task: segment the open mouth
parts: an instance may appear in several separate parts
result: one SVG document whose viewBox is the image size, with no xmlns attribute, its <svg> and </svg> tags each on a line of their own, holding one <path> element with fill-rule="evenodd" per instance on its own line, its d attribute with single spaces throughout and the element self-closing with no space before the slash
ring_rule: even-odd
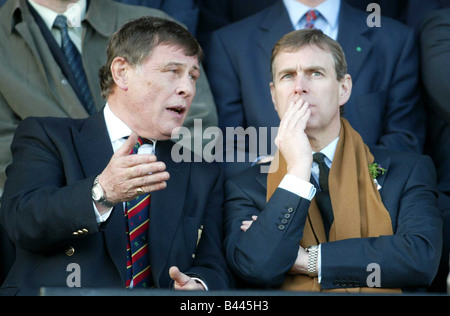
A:
<svg viewBox="0 0 450 316">
<path fill-rule="evenodd" d="M 176 106 L 172 107 L 168 107 L 167 110 L 174 112 L 180 115 L 184 113 L 185 111 L 185 109 L 183 107 L 179 106 Z"/>
</svg>

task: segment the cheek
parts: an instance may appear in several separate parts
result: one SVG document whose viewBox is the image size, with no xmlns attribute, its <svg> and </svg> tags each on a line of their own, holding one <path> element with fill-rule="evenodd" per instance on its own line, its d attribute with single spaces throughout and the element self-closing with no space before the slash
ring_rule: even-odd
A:
<svg viewBox="0 0 450 316">
<path fill-rule="evenodd" d="M 292 93 L 285 89 L 284 90 L 276 89 L 272 89 L 272 100 L 276 111 L 277 111 L 278 115 L 280 118 L 284 115 L 288 108 L 290 100 L 293 98 L 293 91 Z"/>
</svg>

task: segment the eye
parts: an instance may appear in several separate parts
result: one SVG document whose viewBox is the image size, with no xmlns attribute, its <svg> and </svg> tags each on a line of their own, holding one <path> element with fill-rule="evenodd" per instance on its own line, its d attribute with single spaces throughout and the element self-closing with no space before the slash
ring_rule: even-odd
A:
<svg viewBox="0 0 450 316">
<path fill-rule="evenodd" d="M 188 76 L 190 76 L 191 80 L 196 81 L 198 80 L 199 76 L 199 74 L 193 73 L 192 73 Z"/>
<path fill-rule="evenodd" d="M 313 71 L 315 72 L 311 72 L 310 76 L 314 78 L 318 78 L 323 76 L 323 75 L 322 73 L 318 71 Z"/>
<path fill-rule="evenodd" d="M 292 73 L 287 73 L 283 75 L 282 75 L 280 79 L 283 80 L 288 80 L 293 78 L 294 77 Z"/>
</svg>

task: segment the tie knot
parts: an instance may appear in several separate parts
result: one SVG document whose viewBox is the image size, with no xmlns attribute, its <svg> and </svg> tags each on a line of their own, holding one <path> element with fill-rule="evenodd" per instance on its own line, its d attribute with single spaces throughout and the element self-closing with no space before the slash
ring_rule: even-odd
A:
<svg viewBox="0 0 450 316">
<path fill-rule="evenodd" d="M 153 141 L 146 138 L 138 137 L 138 142 L 136 143 L 140 145 L 138 146 L 142 146 L 144 144 L 153 144 Z"/>
<path fill-rule="evenodd" d="M 306 21 L 305 28 L 313 29 L 315 27 L 314 24 L 318 17 L 319 13 L 317 10 L 310 9 L 305 15 L 306 17 Z"/>
<path fill-rule="evenodd" d="M 62 30 L 67 29 L 68 25 L 67 24 L 67 18 L 63 15 L 58 15 L 55 20 L 54 23 L 54 27 L 59 29 Z"/>
<path fill-rule="evenodd" d="M 154 142 L 150 140 L 145 138 L 139 137 L 138 138 L 137 142 L 133 148 L 130 152 L 130 154 L 136 154 L 141 146 L 145 144 L 149 144 L 152 145 L 153 143 Z M 128 138 L 127 136 L 126 138 Z"/>
<path fill-rule="evenodd" d="M 319 164 L 321 164 L 325 163 L 325 155 L 322 153 L 318 152 L 318 153 L 313 154 L 313 161 Z"/>
</svg>

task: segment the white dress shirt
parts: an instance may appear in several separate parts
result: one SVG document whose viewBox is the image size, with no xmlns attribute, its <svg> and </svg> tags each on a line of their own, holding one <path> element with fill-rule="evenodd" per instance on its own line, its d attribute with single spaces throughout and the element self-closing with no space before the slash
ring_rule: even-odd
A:
<svg viewBox="0 0 450 316">
<path fill-rule="evenodd" d="M 105 121 L 107 129 L 114 152 L 116 152 L 126 141 L 126 137 L 129 137 L 132 132 L 132 130 L 121 120 L 112 112 L 108 104 L 107 103 L 104 109 L 104 113 Z M 157 141 L 152 139 L 153 144 L 149 144 L 145 143 L 138 149 L 138 154 L 154 154 Z M 98 212 L 94 202 L 93 202 L 97 223 L 99 224 L 106 221 L 109 217 L 111 213 L 112 208 L 107 212 L 102 215 Z"/>
</svg>

